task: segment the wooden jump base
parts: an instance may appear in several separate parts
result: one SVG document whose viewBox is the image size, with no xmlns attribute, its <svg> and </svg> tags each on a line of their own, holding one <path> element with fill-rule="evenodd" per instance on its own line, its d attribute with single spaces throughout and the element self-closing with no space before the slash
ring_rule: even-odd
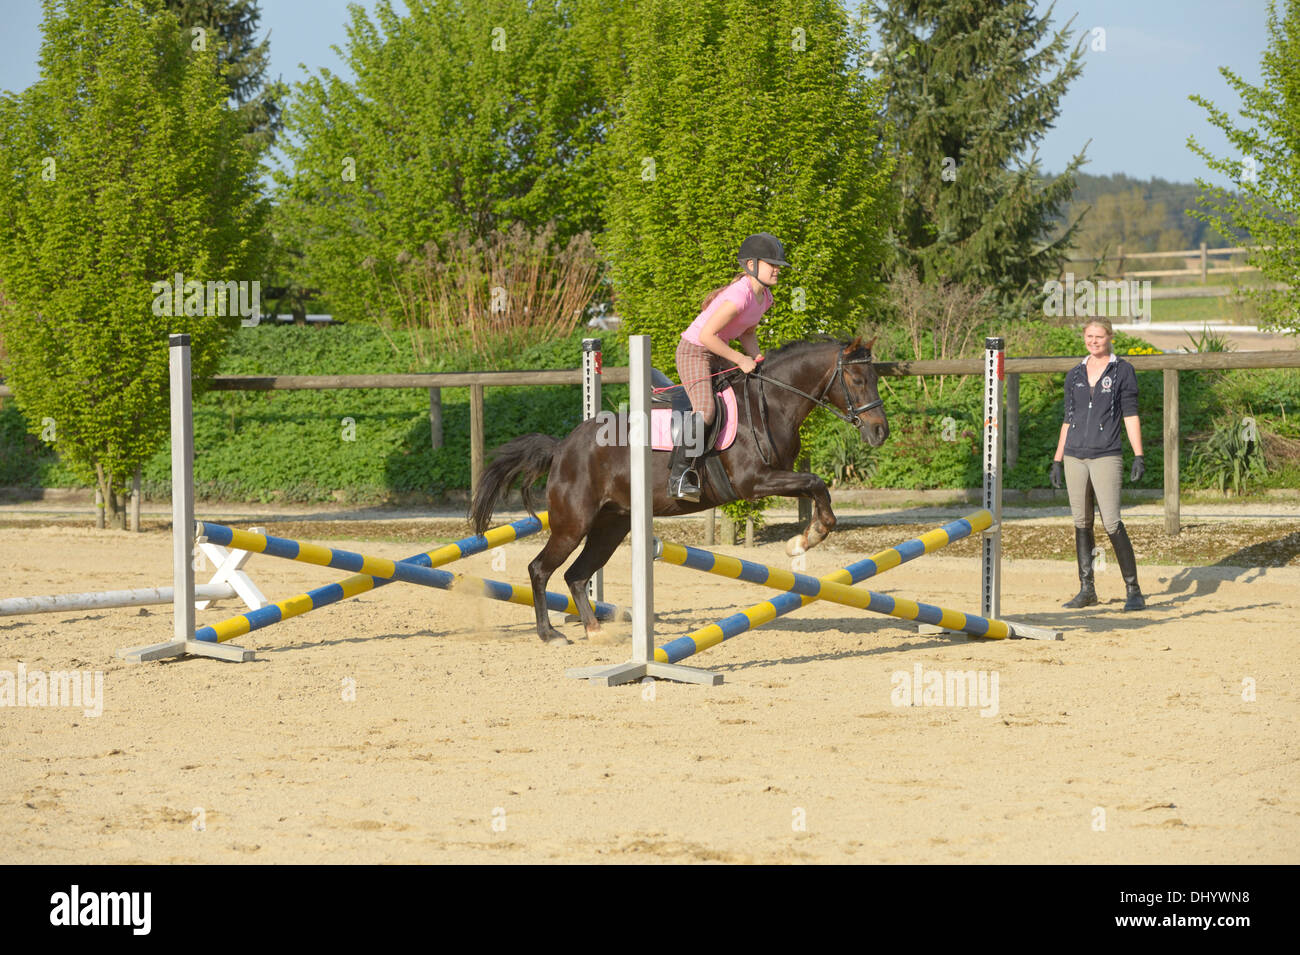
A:
<svg viewBox="0 0 1300 955">
<path fill-rule="evenodd" d="M 849 586 L 834 579 L 854 576 L 847 567 L 821 579 L 687 546 L 659 541 L 656 554 L 662 561 L 726 577 L 752 582 L 783 591 L 789 610 L 781 611 L 772 600 L 656 648 L 656 661 L 673 664 L 814 600 L 819 599 L 986 638 L 1001 639 L 1012 637 L 1053 640 L 1062 638 L 1060 633 L 1002 620 L 991 619 Z M 921 544 L 919 540 L 892 548 L 854 566 L 877 564 L 876 573 L 883 572 L 878 563 L 884 561 L 886 570 L 904 561 L 900 549 L 911 544 Z M 928 552 L 923 546 L 913 548 L 908 560 Z M 979 512 L 990 521 L 989 512 Z"/>
<path fill-rule="evenodd" d="M 344 581 L 324 586 L 213 625 L 197 629 L 193 639 L 205 642 L 222 642 L 397 581 L 448 590 L 454 588 L 492 599 L 534 606 L 531 588 L 465 575 L 455 575 L 435 567 L 535 534 L 547 527 L 545 511 L 536 518 L 527 518 L 400 561 L 371 557 L 349 551 L 233 529 L 222 525 L 201 521 L 196 530 L 206 538 L 259 553 L 358 573 Z M 547 591 L 547 606 L 552 610 L 578 612 L 571 597 Z M 605 602 L 592 605 L 599 619 L 614 619 L 619 609 Z"/>
</svg>

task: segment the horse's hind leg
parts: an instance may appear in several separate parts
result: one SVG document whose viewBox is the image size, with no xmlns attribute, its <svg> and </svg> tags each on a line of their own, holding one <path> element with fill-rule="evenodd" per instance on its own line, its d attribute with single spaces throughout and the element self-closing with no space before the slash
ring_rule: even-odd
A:
<svg viewBox="0 0 1300 955">
<path fill-rule="evenodd" d="M 630 531 L 631 521 L 630 514 L 606 511 L 599 515 L 588 532 L 583 550 L 564 575 L 584 626 L 589 634 L 600 631 L 600 623 L 596 618 L 586 591 L 587 583 L 595 572 L 603 567 Z"/>
<path fill-rule="evenodd" d="M 528 566 L 529 577 L 532 586 L 537 630 L 539 636 L 544 642 L 554 644 L 569 644 L 569 640 L 551 625 L 545 596 L 547 584 L 555 571 L 577 547 L 582 535 L 573 536 L 557 532 L 553 522 L 551 535 L 544 548 Z"/>
</svg>

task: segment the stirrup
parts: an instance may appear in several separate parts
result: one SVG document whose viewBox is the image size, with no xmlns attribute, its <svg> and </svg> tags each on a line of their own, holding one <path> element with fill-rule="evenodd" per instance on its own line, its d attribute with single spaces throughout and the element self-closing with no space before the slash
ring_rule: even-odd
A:
<svg viewBox="0 0 1300 955">
<path fill-rule="evenodd" d="M 698 503 L 701 497 L 700 478 L 694 467 L 688 467 L 676 478 L 675 482 L 670 483 L 670 494 L 675 499 Z"/>
</svg>

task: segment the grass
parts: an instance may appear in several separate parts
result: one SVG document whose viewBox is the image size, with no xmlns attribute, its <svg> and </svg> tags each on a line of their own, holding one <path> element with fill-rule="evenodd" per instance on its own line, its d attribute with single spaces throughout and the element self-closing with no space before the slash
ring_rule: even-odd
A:
<svg viewBox="0 0 1300 955">
<path fill-rule="evenodd" d="M 1253 302 L 1243 297 L 1230 295 L 1214 298 L 1154 299 L 1150 303 L 1152 321 L 1185 324 L 1220 324 L 1253 325 L 1258 323 L 1259 313 Z M 1188 281 L 1154 280 L 1153 289 L 1224 287 L 1245 291 L 1262 281 L 1256 273 L 1246 273 L 1239 276 L 1211 276 L 1204 286 L 1198 280 Z"/>
<path fill-rule="evenodd" d="M 1152 322 L 1195 324 L 1254 325 L 1258 323 L 1258 312 L 1253 303 L 1248 301 L 1240 301 L 1232 297 L 1218 298 L 1158 299 L 1150 302 Z"/>
</svg>

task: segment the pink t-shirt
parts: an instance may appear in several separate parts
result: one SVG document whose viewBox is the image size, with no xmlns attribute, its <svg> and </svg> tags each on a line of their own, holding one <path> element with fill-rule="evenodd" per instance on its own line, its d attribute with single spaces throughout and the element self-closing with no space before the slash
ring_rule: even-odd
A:
<svg viewBox="0 0 1300 955">
<path fill-rule="evenodd" d="M 772 306 L 773 300 L 770 290 L 763 287 L 758 297 L 753 293 L 748 275 L 743 275 L 717 295 L 707 308 L 703 310 L 681 336 L 686 341 L 700 346 L 699 333 L 722 302 L 729 301 L 737 306 L 739 313 L 719 331 L 718 336 L 724 343 L 737 339 L 743 334 L 757 325 L 766 311 Z"/>
</svg>

